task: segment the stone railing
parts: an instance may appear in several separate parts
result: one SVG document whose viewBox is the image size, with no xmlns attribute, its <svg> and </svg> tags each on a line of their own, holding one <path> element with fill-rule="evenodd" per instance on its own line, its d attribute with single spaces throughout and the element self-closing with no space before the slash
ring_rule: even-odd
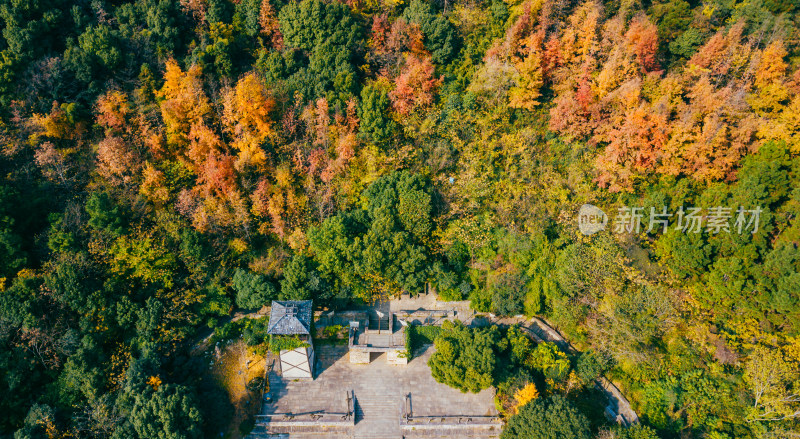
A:
<svg viewBox="0 0 800 439">
<path fill-rule="evenodd" d="M 502 425 L 502 419 L 495 416 L 422 416 L 418 417 L 403 417 L 401 420 L 401 425 L 405 425 L 411 427 L 417 427 L 422 425 L 439 426 L 447 425 L 464 426 L 493 426 Z"/>
<path fill-rule="evenodd" d="M 414 416 L 411 407 L 412 407 L 411 394 L 407 394 L 403 402 L 402 415 L 400 423 L 402 428 L 415 429 L 424 429 L 428 428 L 443 429 L 478 428 L 489 428 L 502 427 L 503 423 L 502 419 L 498 416 L 484 415 L 471 416 L 467 415 L 438 415 Z"/>
<path fill-rule="evenodd" d="M 346 392 L 347 404 L 347 412 L 333 412 L 322 410 L 299 413 L 263 413 L 255 416 L 256 424 L 265 425 L 269 427 L 352 427 L 355 423 L 354 398 L 354 392 L 350 390 Z"/>
<path fill-rule="evenodd" d="M 456 314 L 455 310 L 401 310 L 394 313 L 397 318 L 410 324 L 429 325 L 441 325 L 443 321 L 456 318 Z"/>
</svg>

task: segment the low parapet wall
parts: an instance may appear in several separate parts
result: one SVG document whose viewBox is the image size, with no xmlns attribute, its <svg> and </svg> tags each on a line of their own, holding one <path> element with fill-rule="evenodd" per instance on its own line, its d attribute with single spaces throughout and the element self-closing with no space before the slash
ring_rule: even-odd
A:
<svg viewBox="0 0 800 439">
<path fill-rule="evenodd" d="M 349 357 L 350 363 L 359 364 L 366 364 L 370 363 L 372 352 L 386 352 L 387 356 L 386 363 L 392 365 L 406 365 L 408 362 L 408 357 L 404 348 L 372 347 L 368 347 L 352 346 L 349 351 Z"/>
<path fill-rule="evenodd" d="M 349 348 L 352 353 L 353 351 L 360 352 L 365 352 L 369 353 L 371 352 L 382 353 L 400 351 L 405 351 L 405 346 L 375 346 L 357 345 L 353 345 Z"/>
<path fill-rule="evenodd" d="M 412 430 L 422 430 L 426 429 L 437 430 L 452 430 L 475 429 L 501 429 L 503 424 L 501 419 L 497 417 L 469 417 L 465 416 L 459 417 L 447 417 L 428 416 L 424 417 L 416 417 L 409 419 L 403 418 L 400 423 L 401 429 Z"/>
<path fill-rule="evenodd" d="M 322 410 L 302 413 L 280 413 L 260 414 L 255 416 L 256 424 L 269 428 L 299 428 L 312 427 L 318 429 L 332 428 L 353 427 L 355 423 L 354 391 L 350 390 L 346 392 L 347 404 L 347 412 L 331 412 Z"/>
<path fill-rule="evenodd" d="M 399 310 L 394 313 L 397 318 L 411 324 L 424 325 L 440 325 L 445 320 L 451 319 L 455 318 L 456 314 L 454 310 Z"/>
<path fill-rule="evenodd" d="M 318 327 L 330 326 L 335 325 L 348 326 L 350 322 L 356 321 L 363 325 L 366 325 L 368 320 L 368 313 L 365 311 L 330 311 L 332 312 L 327 312 L 320 315 L 318 321 L 314 324 Z"/>
</svg>

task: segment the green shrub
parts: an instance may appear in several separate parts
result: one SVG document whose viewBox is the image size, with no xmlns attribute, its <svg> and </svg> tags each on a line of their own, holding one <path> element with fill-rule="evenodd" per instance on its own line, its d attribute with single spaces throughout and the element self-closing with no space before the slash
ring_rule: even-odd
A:
<svg viewBox="0 0 800 439">
<path fill-rule="evenodd" d="M 517 414 L 511 417 L 501 436 L 502 439 L 531 439 L 535 438 L 582 439 L 590 439 L 590 427 L 588 419 L 575 408 L 570 402 L 560 395 L 555 395 L 535 400 L 522 406 Z"/>
<path fill-rule="evenodd" d="M 310 345 L 306 342 L 301 340 L 296 336 L 271 336 L 269 343 L 269 350 L 274 353 L 278 353 L 284 350 L 292 350 L 303 347 L 309 347 Z"/>
<path fill-rule="evenodd" d="M 441 331 L 441 327 L 437 326 L 409 325 L 406 329 L 405 335 L 406 339 L 406 349 L 408 357 L 411 358 L 416 350 L 422 346 L 433 344 L 436 338 Z"/>
</svg>

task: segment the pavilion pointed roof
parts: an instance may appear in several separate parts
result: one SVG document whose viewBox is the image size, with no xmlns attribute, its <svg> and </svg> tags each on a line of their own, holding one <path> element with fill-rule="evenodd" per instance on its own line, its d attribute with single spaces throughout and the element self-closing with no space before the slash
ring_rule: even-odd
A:
<svg viewBox="0 0 800 439">
<path fill-rule="evenodd" d="M 273 301 L 267 333 L 273 335 L 310 335 L 312 316 L 312 300 L 304 300 L 302 301 Z"/>
</svg>

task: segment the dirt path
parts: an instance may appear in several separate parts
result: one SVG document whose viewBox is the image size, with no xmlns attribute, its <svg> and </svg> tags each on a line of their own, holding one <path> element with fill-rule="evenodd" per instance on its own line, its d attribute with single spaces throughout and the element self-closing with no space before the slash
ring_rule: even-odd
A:
<svg viewBox="0 0 800 439">
<path fill-rule="evenodd" d="M 391 310 L 395 312 L 402 310 L 456 310 L 455 318 L 468 325 L 475 326 L 481 326 L 489 324 L 510 325 L 519 324 L 537 341 L 553 342 L 563 351 L 572 355 L 579 353 L 559 332 L 539 317 L 527 318 L 523 316 L 500 318 L 490 315 L 483 315 L 477 319 L 474 311 L 470 309 L 468 301 L 454 302 L 441 302 L 432 292 L 415 296 L 403 296 L 391 300 L 390 305 Z M 640 422 L 638 416 L 632 408 L 630 403 L 616 386 L 603 376 L 596 380 L 597 387 L 603 391 L 609 401 L 609 408 L 618 418 L 618 422 L 628 425 Z"/>
<path fill-rule="evenodd" d="M 529 319 L 522 317 L 514 317 L 510 318 L 494 319 L 492 323 L 507 325 L 520 324 L 522 328 L 526 329 L 537 341 L 542 341 L 553 342 L 563 351 L 572 355 L 579 353 L 558 331 L 549 325 L 542 319 L 535 317 Z M 609 401 L 609 407 L 615 415 L 618 415 L 618 421 L 626 425 L 635 424 L 639 422 L 638 416 L 632 408 L 629 402 L 618 388 L 614 384 L 604 377 L 599 377 L 595 382 L 598 388 L 603 391 Z"/>
</svg>

